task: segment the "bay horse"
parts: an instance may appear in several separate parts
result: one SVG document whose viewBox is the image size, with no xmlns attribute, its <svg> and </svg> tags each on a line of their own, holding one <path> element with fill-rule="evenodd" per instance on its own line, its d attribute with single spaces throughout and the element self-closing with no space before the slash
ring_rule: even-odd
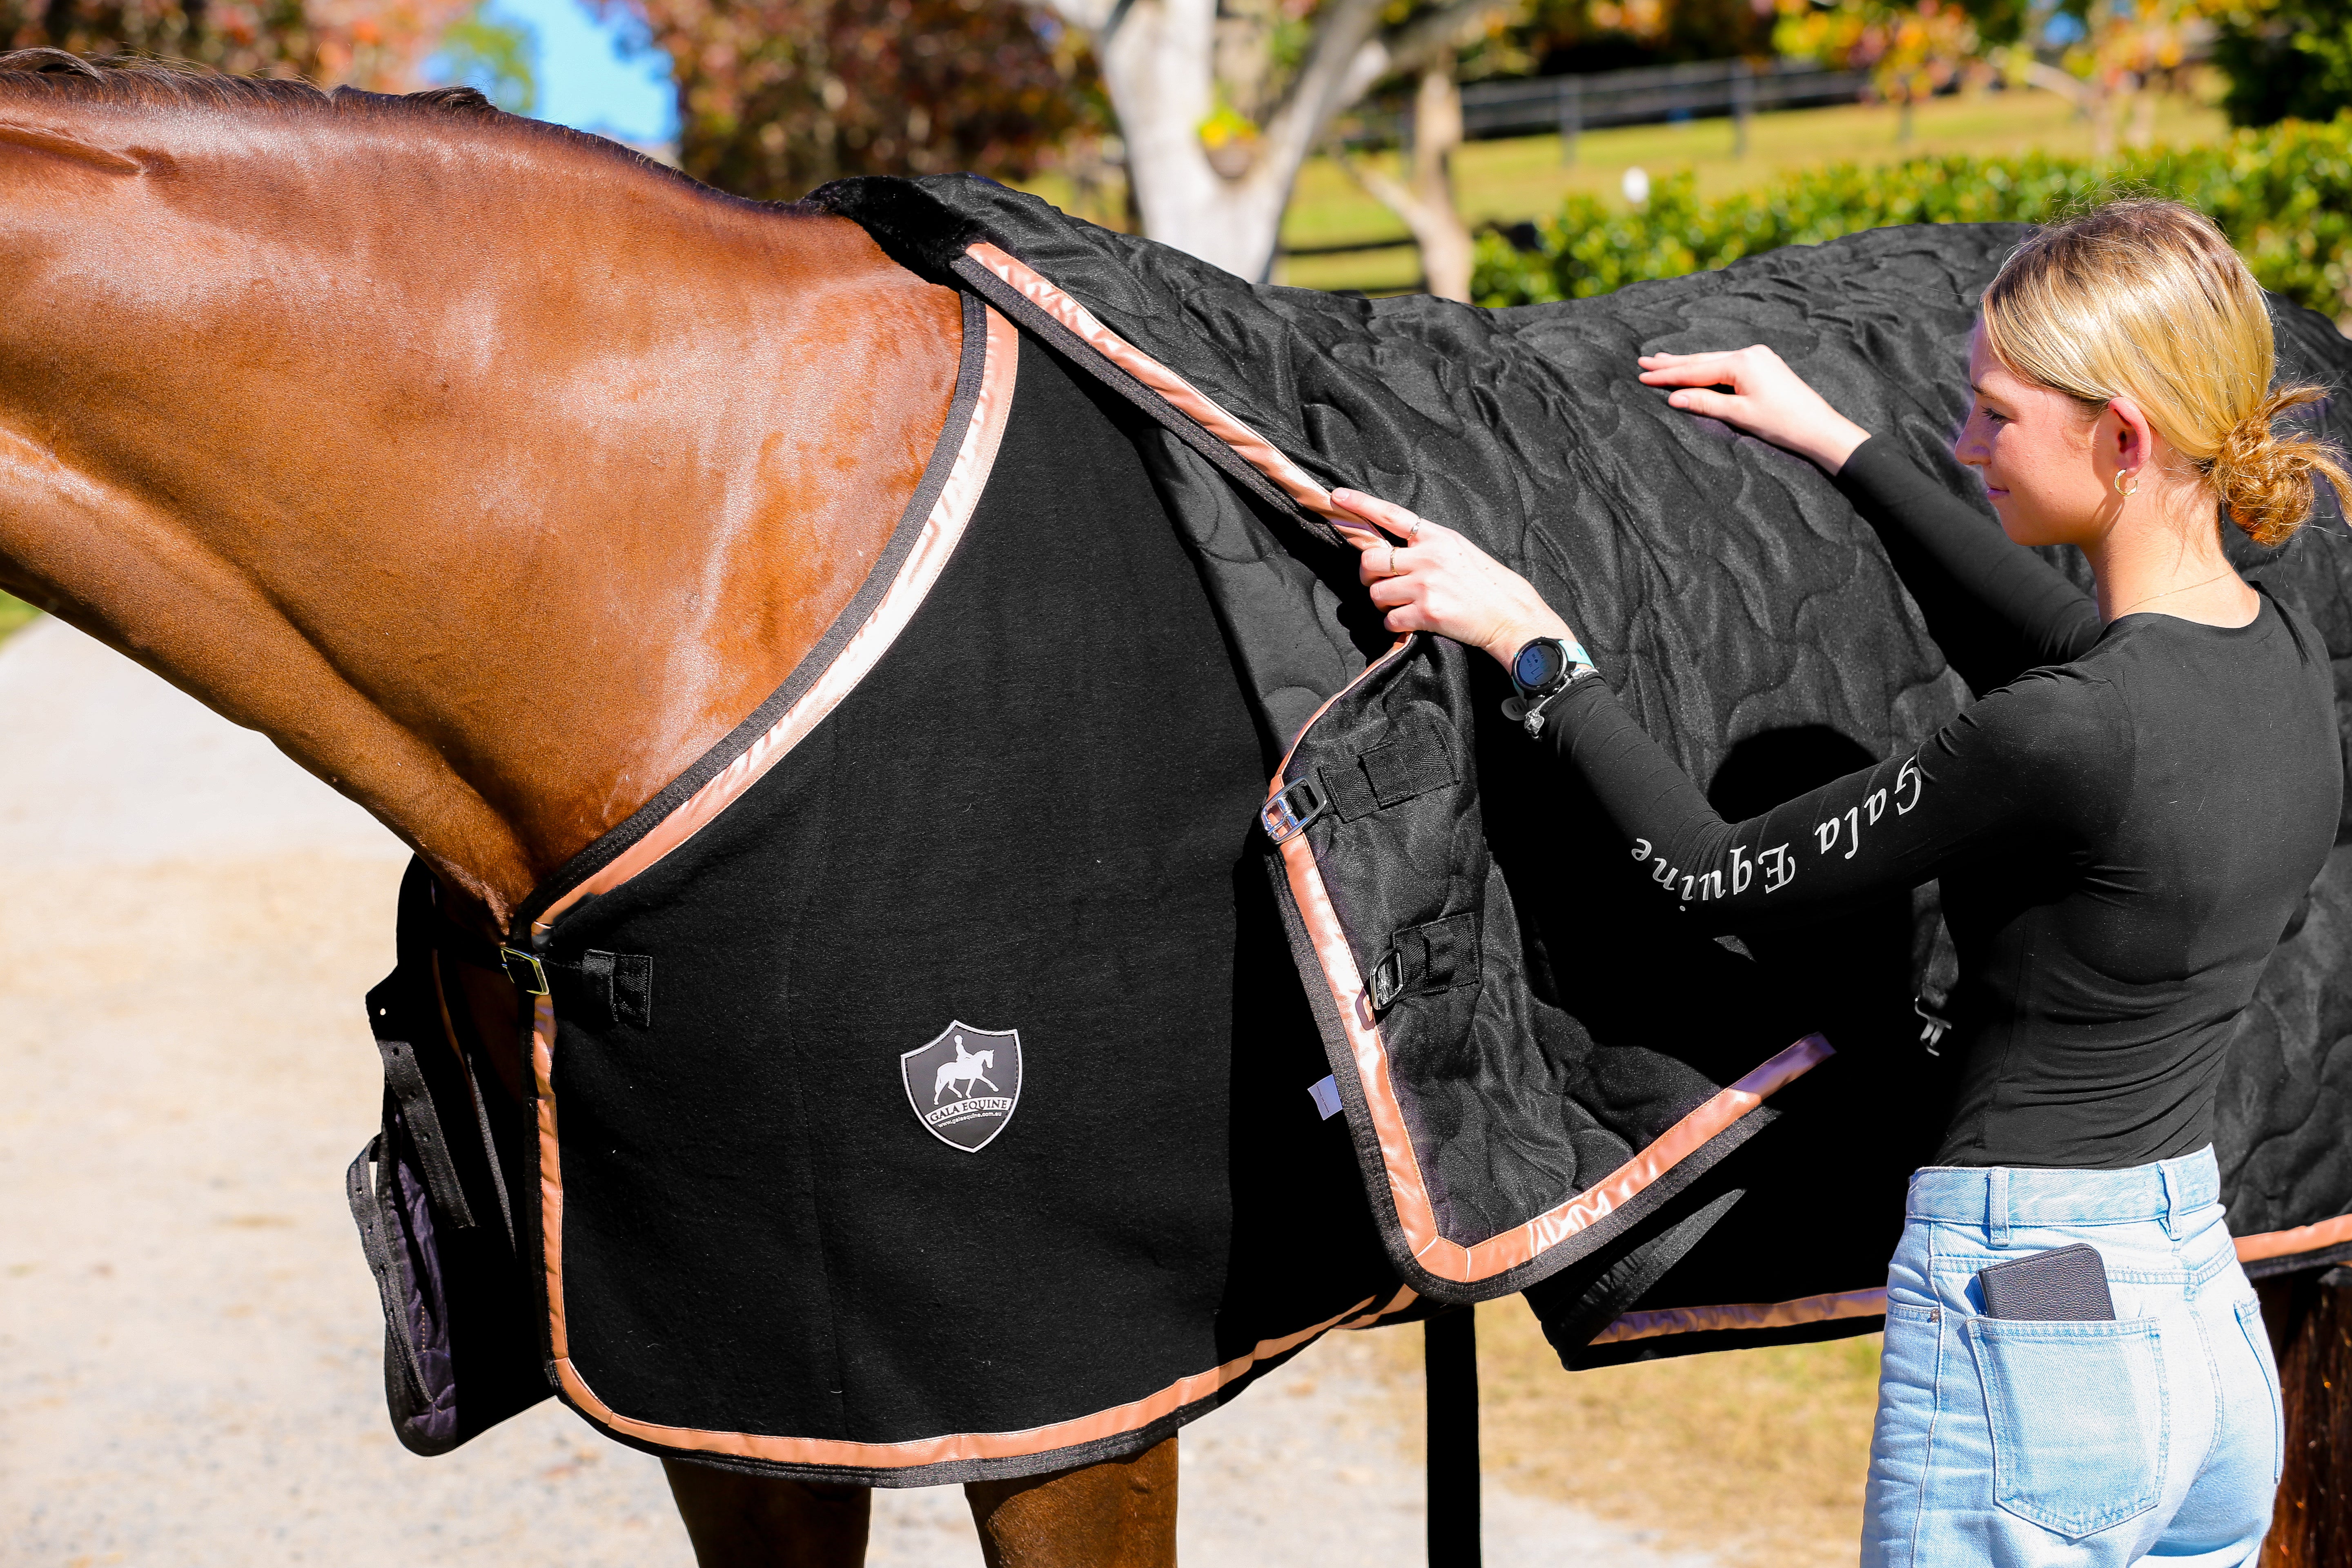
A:
<svg viewBox="0 0 2352 1568">
<path fill-rule="evenodd" d="M 0 585 L 119 650 L 278 748 L 382 821 L 424 859 L 462 921 L 492 938 L 538 882 L 637 808 L 773 690 L 855 593 L 915 487 L 949 411 L 961 342 L 958 297 L 898 268 L 852 222 L 732 200 L 601 140 L 498 114 L 467 89 L 399 98 L 83 60 L 43 49 L 0 57 Z M 1123 1460 L 966 1488 L 990 1562 L 1119 1567 L 1173 1563 L 1174 1438 Z M 863 1560 L 869 1492 L 666 1462 L 701 1563 L 847 1564 Z M 475 1000 L 487 1017 L 514 1003 L 486 981 Z"/>
</svg>

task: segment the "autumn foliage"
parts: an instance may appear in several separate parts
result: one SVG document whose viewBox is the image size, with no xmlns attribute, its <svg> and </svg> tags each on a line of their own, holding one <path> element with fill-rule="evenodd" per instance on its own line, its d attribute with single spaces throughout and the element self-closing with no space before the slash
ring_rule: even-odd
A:
<svg viewBox="0 0 2352 1568">
<path fill-rule="evenodd" d="M 0 0 L 0 48 L 58 47 L 93 58 L 123 53 L 191 60 L 231 73 L 303 78 L 326 85 L 347 83 L 380 90 L 407 90 L 422 85 L 418 68 L 445 26 L 470 10 L 474 0 Z"/>
<path fill-rule="evenodd" d="M 679 163 L 688 172 L 722 189 L 762 199 L 794 199 L 829 178 L 865 173 L 904 174 L 965 169 L 1011 177 L 1030 173 L 1071 138 L 1103 121 L 1088 58 L 1057 25 L 1010 0 L 600 0 L 608 12 L 636 17 L 674 64 L 679 92 Z"/>
</svg>

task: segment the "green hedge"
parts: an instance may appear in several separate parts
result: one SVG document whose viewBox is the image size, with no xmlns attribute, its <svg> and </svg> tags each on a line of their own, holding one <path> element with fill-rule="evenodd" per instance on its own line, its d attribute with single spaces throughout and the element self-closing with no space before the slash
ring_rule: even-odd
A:
<svg viewBox="0 0 2352 1568">
<path fill-rule="evenodd" d="M 1480 237 L 1472 294 L 1483 305 L 1502 306 L 1599 295 L 1633 281 L 1684 275 L 1786 245 L 1817 243 L 1866 228 L 1917 222 L 2038 220 L 2127 192 L 2177 196 L 2214 216 L 2264 285 L 2334 317 L 2352 307 L 2352 113 L 2323 124 L 2297 122 L 2240 132 L 2212 146 L 2176 151 L 2158 149 L 2097 163 L 2032 154 L 2015 158 L 1926 157 L 1870 169 L 1840 163 L 1796 174 L 1712 203 L 1701 203 L 1689 172 L 1656 180 L 1645 210 L 1631 211 L 1586 195 L 1570 195 L 1557 215 L 1537 226 L 1540 248 L 1524 253 L 1493 232 Z"/>
</svg>

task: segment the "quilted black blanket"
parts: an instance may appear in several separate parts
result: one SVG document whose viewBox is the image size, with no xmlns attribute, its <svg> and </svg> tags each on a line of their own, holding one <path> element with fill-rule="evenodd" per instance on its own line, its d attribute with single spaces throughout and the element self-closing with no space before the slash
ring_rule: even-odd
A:
<svg viewBox="0 0 2352 1568">
<path fill-rule="evenodd" d="M 1394 1262 L 1416 1289 L 1452 1300 L 1530 1286 L 1571 1362 L 1738 1342 L 1751 1332 L 1852 1331 L 1899 1221 L 1900 1176 L 1925 1156 L 1948 1087 L 1931 1018 L 1951 971 L 1933 892 L 1794 938 L 1698 943 L 1647 913 L 1619 848 L 1574 801 L 1532 798 L 1518 759 L 1496 743 L 1493 681 L 1442 647 L 1385 652 L 1321 521 L 1323 486 L 1361 487 L 1471 532 L 1565 609 L 1626 703 L 1728 813 L 1745 813 L 1920 740 L 1968 699 L 1970 677 L 2007 662 L 1958 605 L 1913 598 L 1876 538 L 1809 463 L 1677 411 L 1632 375 L 1637 353 L 1768 342 L 1849 415 L 1982 505 L 1947 447 L 1965 408 L 1965 347 L 1978 294 L 2022 231 L 2008 225 L 1890 228 L 1584 301 L 1494 312 L 1423 298 L 1372 302 L 1246 284 L 1171 249 L 1093 227 L 985 181 L 946 177 L 828 186 L 813 204 L 856 218 L 904 263 L 981 295 L 1129 395 L 1165 432 L 1146 460 L 1195 546 L 1270 732 L 1293 749 L 1268 807 L 1268 831 L 1284 837 L 1295 936 Z M 2221 1157 L 2242 1255 L 2256 1272 L 2323 1261 L 2352 1242 L 2352 1145 L 2347 1145 L 2352 859 L 2338 852 L 2246 1015 L 2223 1095 Z M 2312 526 L 2273 556 L 2235 539 L 2241 565 L 2318 625 L 2338 658 L 2352 656 L 2352 540 L 2331 497 Z M 2278 301 L 2282 374 L 2344 385 L 2352 349 L 2324 318 Z M 1523 826 L 1535 814 L 1584 826 L 1567 848 L 1537 846 Z M 2334 398 L 2314 416 L 2340 441 L 2352 437 L 2352 404 Z"/>
</svg>

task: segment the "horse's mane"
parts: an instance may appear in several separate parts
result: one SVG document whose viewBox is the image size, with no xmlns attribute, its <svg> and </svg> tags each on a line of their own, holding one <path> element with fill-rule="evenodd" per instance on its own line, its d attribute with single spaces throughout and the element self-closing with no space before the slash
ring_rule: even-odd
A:
<svg viewBox="0 0 2352 1568">
<path fill-rule="evenodd" d="M 412 119 L 423 128 L 445 132 L 455 123 L 495 134 L 520 137 L 610 161 L 667 180 L 711 199 L 745 206 L 773 206 L 729 195 L 620 143 L 595 135 L 507 113 L 472 87 L 443 87 L 405 94 L 381 94 L 346 86 L 326 90 L 302 79 L 230 76 L 191 62 L 123 56 L 89 58 L 45 47 L 0 54 L 0 104 L 12 100 L 40 99 L 121 108 L 298 115 L 371 114 Z"/>
</svg>

